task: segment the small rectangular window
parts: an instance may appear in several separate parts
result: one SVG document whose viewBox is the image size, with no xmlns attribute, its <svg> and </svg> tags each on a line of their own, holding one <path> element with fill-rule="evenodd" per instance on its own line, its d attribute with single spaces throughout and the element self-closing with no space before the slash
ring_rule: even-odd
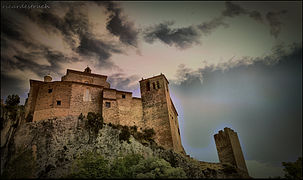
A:
<svg viewBox="0 0 303 180">
<path fill-rule="evenodd" d="M 153 81 L 153 89 L 156 89 L 155 83 Z"/>
<path fill-rule="evenodd" d="M 52 93 L 52 89 L 48 89 L 48 93 Z"/>
<path fill-rule="evenodd" d="M 122 98 L 125 99 L 126 98 L 125 94 L 122 94 Z"/>
<path fill-rule="evenodd" d="M 150 91 L 150 82 L 147 82 L 146 85 L 146 90 L 149 91 Z"/>
<path fill-rule="evenodd" d="M 161 88 L 160 87 L 159 81 L 157 81 L 157 89 Z"/>
<path fill-rule="evenodd" d="M 61 105 L 61 101 L 57 101 L 57 105 Z"/>
<path fill-rule="evenodd" d="M 110 108 L 111 105 L 110 102 L 106 102 L 105 104 L 107 108 Z"/>
</svg>

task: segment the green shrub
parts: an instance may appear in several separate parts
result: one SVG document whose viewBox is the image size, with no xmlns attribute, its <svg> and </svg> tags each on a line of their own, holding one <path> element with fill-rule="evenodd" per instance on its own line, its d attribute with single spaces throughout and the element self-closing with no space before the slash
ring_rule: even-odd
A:
<svg viewBox="0 0 303 180">
<path fill-rule="evenodd" d="M 110 176 L 110 168 L 108 164 L 108 161 L 104 159 L 102 155 L 91 153 L 93 152 L 88 152 L 86 153 L 75 161 L 73 167 L 72 172 L 69 176 L 68 174 L 68 178 L 105 178 Z"/>
<path fill-rule="evenodd" d="M 288 179 L 302 179 L 302 157 L 300 157 L 295 161 L 297 162 L 282 162 L 282 164 L 284 167 L 283 171 L 285 172 L 285 178 Z"/>
<path fill-rule="evenodd" d="M 104 159 L 101 155 L 90 153 L 86 153 L 85 155 L 75 161 L 76 162 L 71 175 L 68 176 L 68 178 L 186 178 L 186 174 L 182 168 L 173 168 L 168 162 L 163 159 L 154 157 L 150 158 L 144 159 L 142 155 L 136 154 L 129 154 L 121 157 L 117 157 L 112 164 L 108 164 L 108 161 Z"/>
<path fill-rule="evenodd" d="M 155 134 L 155 133 L 154 129 L 150 128 L 152 129 L 145 129 L 143 130 L 144 134 L 144 139 L 148 141 L 152 140 Z"/>
<path fill-rule="evenodd" d="M 113 163 L 111 167 L 111 177 L 116 178 L 131 178 L 133 177 L 133 173 L 134 172 L 130 171 L 130 167 L 131 167 L 139 163 L 139 161 L 143 159 L 143 156 L 142 156 L 138 154 L 129 154 L 123 157 L 117 157 Z"/>
<path fill-rule="evenodd" d="M 79 120 L 83 121 L 85 117 L 81 112 L 80 115 L 78 117 Z"/>
<path fill-rule="evenodd" d="M 28 116 L 26 118 L 26 122 L 32 122 L 33 120 L 33 118 L 32 114 L 28 114 Z"/>
<path fill-rule="evenodd" d="M 128 141 L 126 142 L 130 143 L 129 139 L 131 134 L 129 130 L 128 126 L 123 126 L 119 135 L 119 140 L 122 141 Z"/>
</svg>

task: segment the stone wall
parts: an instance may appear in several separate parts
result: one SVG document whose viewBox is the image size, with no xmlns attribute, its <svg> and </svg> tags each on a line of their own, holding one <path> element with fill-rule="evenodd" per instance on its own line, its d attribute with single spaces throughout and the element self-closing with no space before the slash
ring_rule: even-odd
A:
<svg viewBox="0 0 303 180">
<path fill-rule="evenodd" d="M 79 116 L 81 112 L 85 117 L 89 112 L 93 112 L 102 114 L 102 100 L 103 102 L 102 94 L 103 88 L 98 86 L 94 86 L 89 84 L 84 84 L 72 83 L 71 102 L 70 111 L 69 115 L 74 116 Z"/>
<path fill-rule="evenodd" d="M 39 87 L 39 86 L 44 83 L 40 81 L 30 80 L 30 90 L 28 94 L 28 98 L 25 105 L 25 117 L 27 117 L 30 113 L 33 116 L 36 104 L 36 101 L 38 93 Z"/>
<path fill-rule="evenodd" d="M 133 98 L 131 92 L 118 91 L 114 89 L 104 89 L 103 94 L 103 114 L 104 122 L 107 123 L 111 123 L 129 126 L 133 126 L 135 125 L 138 127 L 144 128 L 144 124 L 142 120 L 143 115 L 142 112 L 142 103 L 140 98 Z"/>
<path fill-rule="evenodd" d="M 95 74 L 84 72 L 72 70 L 68 69 L 66 75 L 62 77 L 61 81 L 68 81 L 79 82 L 84 83 L 97 85 L 107 87 L 105 88 L 109 88 L 110 86 L 110 85 L 107 81 L 106 83 L 107 76 L 106 76 Z"/>
<path fill-rule="evenodd" d="M 48 117 L 65 116 L 69 115 L 68 114 L 68 110 L 70 107 L 71 91 L 72 83 L 70 82 L 43 82 L 45 83 L 39 85 L 38 95 L 37 96 L 35 108 L 35 112 L 33 117 L 33 121 L 37 121 Z M 53 110 L 57 108 L 57 111 Z"/>
<path fill-rule="evenodd" d="M 168 107 L 166 99 L 165 83 L 167 83 L 164 76 L 160 75 L 155 77 L 143 80 L 140 81 L 140 87 L 142 103 L 143 111 L 143 120 L 147 128 L 152 128 L 156 131 L 155 141 L 160 145 L 166 148 L 173 149 L 172 135 L 168 112 Z"/>
<path fill-rule="evenodd" d="M 235 166 L 241 170 L 248 173 L 248 172 L 244 158 L 239 141 L 238 137 L 236 132 L 229 128 L 224 128 L 224 131 L 220 130 L 219 133 L 214 135 L 216 145 L 219 158 L 220 162 L 223 163 L 227 163 L 231 164 Z"/>
</svg>

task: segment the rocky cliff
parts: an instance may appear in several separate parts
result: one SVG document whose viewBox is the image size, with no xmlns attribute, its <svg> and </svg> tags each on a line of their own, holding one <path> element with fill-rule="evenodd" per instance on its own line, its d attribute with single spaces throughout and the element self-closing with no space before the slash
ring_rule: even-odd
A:
<svg viewBox="0 0 303 180">
<path fill-rule="evenodd" d="M 145 141 L 139 140 L 133 135 L 131 135 L 128 142 L 120 139 L 122 129 L 108 124 L 104 124 L 103 128 L 99 130 L 96 136 L 92 136 L 90 132 L 85 127 L 86 118 L 80 119 L 77 117 L 71 117 L 48 119 L 37 122 L 25 122 L 22 117 L 23 113 L 22 109 L 18 110 L 18 114 L 14 119 L 10 118 L 9 114 L 2 106 L 1 116 L 2 120 L 1 135 L 1 176 L 17 177 L 48 178 L 58 178 L 65 177 L 70 173 L 74 161 L 85 152 L 92 152 L 100 154 L 110 161 L 122 154 L 132 154 L 130 153 L 140 154 L 146 157 L 159 157 L 169 162 L 172 167 L 179 167 L 183 169 L 188 178 L 242 178 L 246 175 L 234 167 L 227 164 L 201 162 L 182 154 L 177 153 L 171 150 L 167 150 L 157 145 L 152 141 Z M 16 173 L 13 176 L 7 173 Z"/>
</svg>

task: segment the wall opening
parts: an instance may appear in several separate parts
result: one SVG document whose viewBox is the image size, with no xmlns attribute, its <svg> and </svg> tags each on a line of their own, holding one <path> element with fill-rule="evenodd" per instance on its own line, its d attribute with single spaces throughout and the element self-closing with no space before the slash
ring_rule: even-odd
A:
<svg viewBox="0 0 303 180">
<path fill-rule="evenodd" d="M 160 85 L 158 80 L 157 83 L 157 89 L 160 89 Z"/>
<path fill-rule="evenodd" d="M 149 91 L 150 91 L 150 82 L 147 82 L 146 85 L 146 90 Z"/>
<path fill-rule="evenodd" d="M 57 101 L 57 105 L 60 106 L 61 105 L 61 101 Z"/>
<path fill-rule="evenodd" d="M 52 93 L 52 89 L 48 89 L 48 93 Z"/>
<path fill-rule="evenodd" d="M 122 98 L 125 99 L 126 98 L 125 94 L 122 94 Z"/>
<path fill-rule="evenodd" d="M 106 102 L 105 104 L 107 108 L 110 108 L 111 104 L 110 102 Z"/>
<path fill-rule="evenodd" d="M 155 83 L 153 81 L 153 89 L 156 89 Z"/>
</svg>

